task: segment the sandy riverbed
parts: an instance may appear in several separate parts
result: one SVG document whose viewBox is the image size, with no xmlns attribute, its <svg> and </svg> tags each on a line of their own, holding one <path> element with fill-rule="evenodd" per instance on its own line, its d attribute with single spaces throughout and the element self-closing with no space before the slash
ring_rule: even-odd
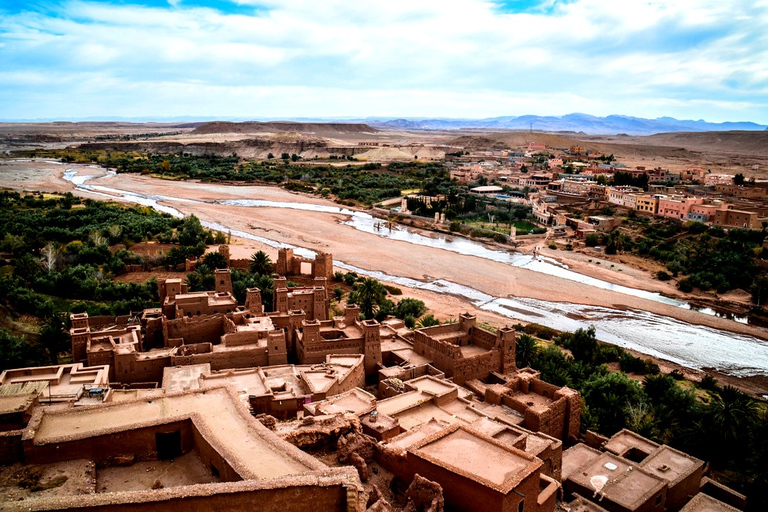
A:
<svg viewBox="0 0 768 512">
<path fill-rule="evenodd" d="M 356 230 L 340 223 L 346 219 L 345 215 L 271 208 L 247 208 L 208 203 L 167 203 L 187 214 L 193 213 L 203 220 L 224 223 L 231 228 L 317 251 L 332 252 L 334 258 L 354 266 L 420 280 L 439 278 L 474 288 L 498 297 L 514 296 L 561 302 L 570 302 L 623 309 L 628 308 L 648 311 L 692 323 L 764 338 L 768 337 L 765 330 L 692 311 L 590 286 L 484 259 L 389 239 Z M 248 198 L 338 206 L 320 198 L 292 193 L 276 187 L 236 186 L 160 180 L 141 175 L 119 175 L 98 180 L 99 184 L 149 194 L 163 195 L 205 201 Z M 629 287 L 673 294 L 680 293 L 670 284 L 653 279 L 649 272 L 622 263 L 596 259 L 588 255 L 544 249 L 540 253 L 561 260 L 577 272 Z M 32 162 L 9 164 L 0 167 L 0 185 L 20 189 L 62 192 L 72 189 L 72 185 L 61 179 L 66 166 Z M 473 307 L 466 299 L 408 288 L 404 294 L 422 299 L 439 318 L 448 318 L 466 310 L 478 315 L 479 320 L 498 325 L 515 323 L 508 318 Z M 236 239 L 231 250 L 233 257 L 248 257 L 257 250 L 263 249 L 275 260 L 276 250 L 253 240 Z M 87 174 L 104 175 L 100 169 L 88 169 Z M 99 196 L 77 191 L 79 195 L 105 199 Z"/>
</svg>

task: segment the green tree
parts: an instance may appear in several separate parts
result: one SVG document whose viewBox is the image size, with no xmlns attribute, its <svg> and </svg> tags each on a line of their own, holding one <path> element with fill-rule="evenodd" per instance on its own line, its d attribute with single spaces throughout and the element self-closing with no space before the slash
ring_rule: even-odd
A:
<svg viewBox="0 0 768 512">
<path fill-rule="evenodd" d="M 212 269 L 221 269 L 229 267 L 225 258 L 221 253 L 217 251 L 213 251 L 205 254 L 203 258 L 203 264 Z"/>
<path fill-rule="evenodd" d="M 641 385 L 620 372 L 609 372 L 604 374 L 597 374 L 588 379 L 582 387 L 582 395 L 589 408 L 594 424 L 585 426 L 589 428 L 596 428 L 600 433 L 610 436 L 628 425 L 631 415 L 630 406 L 634 408 L 640 407 L 645 400 L 645 396 Z"/>
<path fill-rule="evenodd" d="M 207 234 L 199 219 L 194 215 L 190 215 L 184 219 L 181 227 L 178 233 L 178 241 L 183 246 L 196 246 L 206 240 Z"/>
<path fill-rule="evenodd" d="M 251 257 L 250 270 L 253 274 L 260 275 L 271 275 L 274 269 L 270 256 L 262 250 L 255 252 Z"/>
<path fill-rule="evenodd" d="M 715 459 L 723 460 L 743 453 L 746 447 L 744 442 L 747 438 L 747 434 L 755 424 L 759 416 L 760 409 L 756 401 L 732 386 L 725 386 L 714 392 L 710 392 L 710 402 L 705 408 L 704 422 L 712 439 L 711 446 L 714 450 Z"/>
<path fill-rule="evenodd" d="M 423 315 L 427 309 L 423 301 L 416 299 L 407 297 L 400 300 L 397 305 L 395 311 L 396 318 L 404 319 L 408 316 L 412 316 L 413 318 L 417 318 Z"/>
<path fill-rule="evenodd" d="M 516 341 L 516 360 L 517 366 L 521 368 L 529 366 L 538 357 L 540 350 L 537 340 L 533 337 L 527 334 L 521 334 Z"/>
<path fill-rule="evenodd" d="M 372 278 L 365 278 L 359 282 L 356 288 L 358 305 L 362 314 L 368 319 L 373 319 L 381 304 L 384 300 L 386 295 L 386 290 L 380 282 Z"/>
</svg>

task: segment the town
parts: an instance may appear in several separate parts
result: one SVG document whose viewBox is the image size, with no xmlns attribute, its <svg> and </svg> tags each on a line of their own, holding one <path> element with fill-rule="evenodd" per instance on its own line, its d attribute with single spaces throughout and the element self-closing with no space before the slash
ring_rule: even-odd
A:
<svg viewBox="0 0 768 512">
<path fill-rule="evenodd" d="M 215 290 L 190 292 L 180 279 L 158 280 L 161 307 L 122 317 L 89 317 L 87 313 L 71 313 L 71 364 L 6 370 L 0 376 L 2 463 L 35 465 L 35 485 L 70 486 L 64 495 L 15 502 L 6 494 L 3 509 L 38 510 L 66 508 L 111 509 L 125 505 L 151 510 L 180 506 L 210 509 L 223 507 L 302 510 L 311 505 L 326 510 L 414 510 L 473 509 L 532 512 L 569 511 L 730 511 L 743 509 L 746 497 L 706 477 L 707 462 L 624 429 L 609 438 L 579 427 L 583 403 L 579 392 L 542 381 L 537 370 L 517 367 L 516 342 L 520 334 L 507 326 L 494 332 L 478 325 L 475 316 L 464 314 L 451 323 L 409 330 L 399 318 L 362 319 L 359 305 L 347 305 L 341 316 L 330 316 L 329 284 L 333 279 L 333 256 L 319 253 L 312 261 L 281 248 L 275 266 L 273 311 L 265 311 L 259 288 L 248 289 L 244 305 L 233 297 L 230 267 L 249 263 L 230 260 L 227 244 L 217 250 L 227 266 L 214 272 Z M 288 286 L 287 277 L 297 280 L 305 267 L 307 286 Z M 128 486 L 101 477 L 114 471 Z M 181 465 L 185 471 L 165 480 L 173 465 Z"/>
</svg>

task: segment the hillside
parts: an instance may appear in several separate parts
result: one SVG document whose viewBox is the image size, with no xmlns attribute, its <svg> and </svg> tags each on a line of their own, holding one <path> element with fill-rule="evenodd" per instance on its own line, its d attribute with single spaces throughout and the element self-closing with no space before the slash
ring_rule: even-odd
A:
<svg viewBox="0 0 768 512">
<path fill-rule="evenodd" d="M 306 123 L 282 121 L 276 122 L 244 122 L 240 123 L 217 121 L 202 124 L 190 133 L 195 135 L 200 134 L 239 133 L 273 133 L 292 132 L 318 134 L 331 136 L 337 134 L 348 134 L 377 133 L 377 130 L 364 123 Z"/>
</svg>

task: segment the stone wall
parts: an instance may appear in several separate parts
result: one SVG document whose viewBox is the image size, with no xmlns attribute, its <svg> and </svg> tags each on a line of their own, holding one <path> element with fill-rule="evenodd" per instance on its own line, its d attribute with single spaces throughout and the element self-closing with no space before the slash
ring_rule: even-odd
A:
<svg viewBox="0 0 768 512">
<path fill-rule="evenodd" d="M 60 441 L 37 445 L 32 437 L 23 439 L 23 444 L 25 461 L 29 464 L 48 464 L 54 462 L 78 459 L 89 459 L 100 465 L 111 465 L 116 458 L 126 458 L 130 460 L 153 460 L 157 458 L 157 451 L 156 434 L 180 431 L 181 435 L 181 453 L 187 453 L 194 448 L 193 426 L 190 419 L 180 421 L 99 436 L 69 440 L 63 437 Z"/>
<path fill-rule="evenodd" d="M 166 321 L 168 338 L 184 338 L 186 344 L 193 344 L 206 342 L 218 344 L 221 336 L 224 332 L 224 316 L 220 314 L 210 316 L 189 318 L 185 317 Z"/>
<path fill-rule="evenodd" d="M 0 465 L 9 465 L 23 460 L 22 438 L 23 430 L 12 430 L 10 431 L 0 432 Z"/>
<path fill-rule="evenodd" d="M 461 385 L 468 380 L 485 378 L 491 370 L 499 370 L 500 364 L 500 352 L 497 350 L 493 350 L 468 358 L 458 360 L 454 362 L 453 381 L 457 384 Z"/>
</svg>

